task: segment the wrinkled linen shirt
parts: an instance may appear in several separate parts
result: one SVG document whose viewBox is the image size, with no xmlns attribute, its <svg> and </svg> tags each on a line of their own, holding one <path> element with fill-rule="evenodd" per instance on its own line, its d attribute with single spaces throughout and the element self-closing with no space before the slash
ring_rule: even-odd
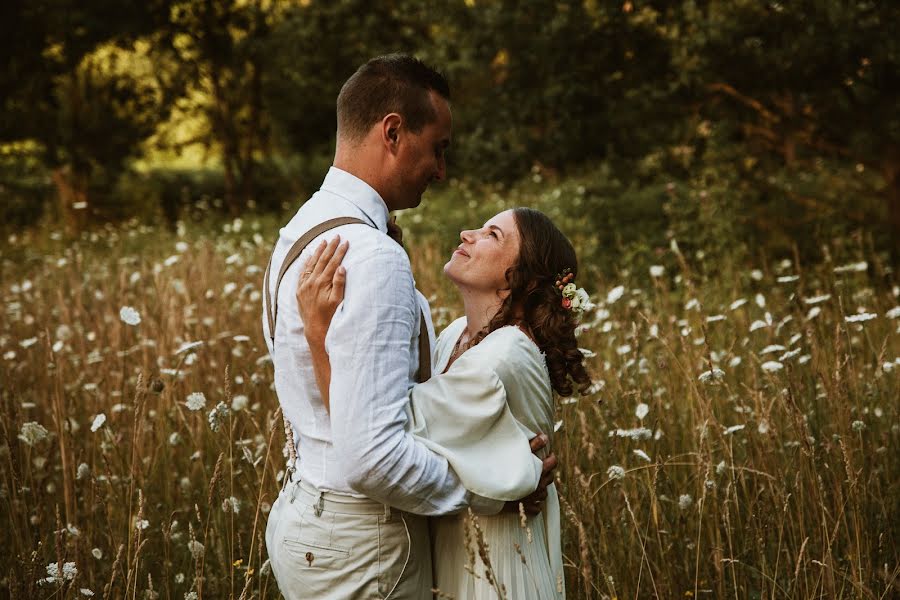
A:
<svg viewBox="0 0 900 600">
<path fill-rule="evenodd" d="M 274 365 L 276 390 L 283 412 L 293 429 L 299 457 L 298 477 L 320 490 L 370 498 L 402 510 L 423 515 L 451 514 L 469 507 L 480 514 L 496 514 L 504 503 L 467 492 L 445 458 L 408 432 L 408 392 L 414 384 L 419 361 L 417 344 L 423 308 L 433 349 L 434 335 L 427 301 L 415 288 L 409 259 L 402 247 L 386 235 L 388 210 L 380 195 L 363 180 L 332 166 L 320 188 L 281 231 L 272 258 L 269 294 L 273 294 L 282 262 L 293 243 L 314 226 L 329 219 L 346 216 L 357 217 L 372 225 L 346 225 L 330 230 L 311 242 L 286 272 L 279 289 L 274 348 L 263 306 L 263 331 Z M 335 314 L 326 337 L 326 349 L 331 360 L 330 417 L 324 406 L 317 385 L 295 294 L 303 265 L 321 241 L 339 235 L 350 244 L 343 263 L 348 273 L 344 300 Z"/>
</svg>

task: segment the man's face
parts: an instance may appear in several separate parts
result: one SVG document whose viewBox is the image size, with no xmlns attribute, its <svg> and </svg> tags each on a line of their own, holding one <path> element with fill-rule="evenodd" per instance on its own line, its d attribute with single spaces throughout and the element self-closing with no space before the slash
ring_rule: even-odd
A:
<svg viewBox="0 0 900 600">
<path fill-rule="evenodd" d="M 407 130 L 398 149 L 396 165 L 397 170 L 395 195 L 396 201 L 392 209 L 414 208 L 420 204 L 422 196 L 430 183 L 444 179 L 446 174 L 445 153 L 450 143 L 452 119 L 448 102 L 438 94 L 432 91 L 429 95 L 437 117 L 416 133 Z"/>
</svg>

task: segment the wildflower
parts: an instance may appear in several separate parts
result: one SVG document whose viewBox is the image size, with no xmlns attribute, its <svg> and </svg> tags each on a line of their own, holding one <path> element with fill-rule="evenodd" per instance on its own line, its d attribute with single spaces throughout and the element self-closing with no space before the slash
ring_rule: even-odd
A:
<svg viewBox="0 0 900 600">
<path fill-rule="evenodd" d="M 93 421 L 91 425 L 91 431 L 95 432 L 102 427 L 105 423 L 107 419 L 106 415 L 104 413 L 100 413 L 94 417 Z"/>
<path fill-rule="evenodd" d="M 767 346 L 760 351 L 760 355 L 769 353 L 783 351 L 787 349 L 784 346 L 775 344 L 776 345 L 771 345 Z"/>
<path fill-rule="evenodd" d="M 249 400 L 246 395 L 237 395 L 232 399 L 231 409 L 236 412 L 243 410 L 247 407 Z"/>
<path fill-rule="evenodd" d="M 784 365 L 780 362 L 776 361 L 767 361 L 762 364 L 761 367 L 765 372 L 775 372 L 783 369 Z"/>
<path fill-rule="evenodd" d="M 208 421 L 210 429 L 214 432 L 218 431 L 223 421 L 227 418 L 230 413 L 230 410 L 224 402 L 220 402 L 208 413 Z"/>
<path fill-rule="evenodd" d="M 621 356 L 629 353 L 632 349 L 630 345 L 626 344 L 625 344 L 616 348 L 616 353 Z"/>
<path fill-rule="evenodd" d="M 175 580 L 176 584 L 182 584 L 185 580 L 185 574 L 180 572 L 175 575 Z"/>
<path fill-rule="evenodd" d="M 717 475 L 721 475 L 727 470 L 727 466 L 724 460 L 719 462 L 716 467 L 716 471 Z"/>
<path fill-rule="evenodd" d="M 135 519 L 135 528 L 139 530 L 144 530 L 148 528 L 149 526 L 149 521 L 145 519 Z"/>
<path fill-rule="evenodd" d="M 99 560 L 102 559 L 103 555 L 102 551 L 98 548 L 94 547 L 91 551 L 91 553 L 94 558 Z"/>
<path fill-rule="evenodd" d="M 900 317 L 900 306 L 896 306 L 885 313 L 885 317 L 889 319 L 894 319 Z"/>
<path fill-rule="evenodd" d="M 21 341 L 20 346 L 24 349 L 26 349 L 33 345 L 37 343 L 38 339 L 37 337 L 32 337 Z"/>
<path fill-rule="evenodd" d="M 679 497 L 678 504 L 680 509 L 683 510 L 689 509 L 693 502 L 693 497 L 689 494 L 681 494 Z"/>
<path fill-rule="evenodd" d="M 19 440 L 32 447 L 36 444 L 47 438 L 48 434 L 48 430 L 38 423 L 32 421 L 23 424 L 18 437 Z"/>
<path fill-rule="evenodd" d="M 808 305 L 813 305 L 821 303 L 826 301 L 831 298 L 831 294 L 824 294 L 808 298 L 804 298 L 803 302 Z"/>
<path fill-rule="evenodd" d="M 189 248 L 188 244 L 183 241 L 180 241 L 176 242 L 175 247 L 177 252 L 182 253 L 186 252 Z"/>
<path fill-rule="evenodd" d="M 685 309 L 686 311 L 699 309 L 700 305 L 699 300 L 695 299 L 697 298 L 691 298 L 685 305 Z"/>
<path fill-rule="evenodd" d="M 205 548 L 203 544 L 195 540 L 188 541 L 188 548 L 191 554 L 194 559 L 198 559 L 202 557 L 205 552 Z"/>
<path fill-rule="evenodd" d="M 761 308 L 765 308 L 766 302 L 765 298 L 761 293 L 757 293 L 754 299 L 756 304 Z"/>
<path fill-rule="evenodd" d="M 184 600 L 198 600 L 198 595 L 196 591 L 192 591 L 184 594 Z"/>
<path fill-rule="evenodd" d="M 763 435 L 767 434 L 769 430 L 769 424 L 767 420 L 764 419 L 759 422 L 757 429 L 758 433 L 762 434 Z"/>
<path fill-rule="evenodd" d="M 636 441 L 644 439 L 649 439 L 653 433 L 650 429 L 643 427 L 637 427 L 639 428 L 625 429 L 619 428 L 609 433 L 610 437 L 612 436 L 629 438 Z"/>
<path fill-rule="evenodd" d="M 649 272 L 652 277 L 657 278 L 663 276 L 665 272 L 665 267 L 660 265 L 653 265 L 649 267 Z"/>
<path fill-rule="evenodd" d="M 193 392 L 187 396 L 186 403 L 187 408 L 192 411 L 196 411 L 200 410 L 204 408 L 206 404 L 206 400 L 205 395 L 201 392 Z"/>
<path fill-rule="evenodd" d="M 849 315 L 845 317 L 845 321 L 849 323 L 863 322 L 877 318 L 877 314 L 867 313 L 860 313 L 853 315 Z"/>
<path fill-rule="evenodd" d="M 852 422 L 851 427 L 854 432 L 861 432 L 865 430 L 866 426 L 865 422 L 860 420 L 856 420 Z"/>
<path fill-rule="evenodd" d="M 128 306 L 123 306 L 120 310 L 119 316 L 121 320 L 125 323 L 129 325 L 136 326 L 141 323 L 141 317 L 137 310 L 132 307 Z"/>
<path fill-rule="evenodd" d="M 607 471 L 608 478 L 611 480 L 619 480 L 624 479 L 625 475 L 625 469 L 618 465 L 614 465 L 609 467 Z"/>
<path fill-rule="evenodd" d="M 867 270 L 868 266 L 867 261 L 860 261 L 862 262 L 852 263 L 836 267 L 833 270 L 834 273 L 863 272 Z"/>
<path fill-rule="evenodd" d="M 711 323 L 725 320 L 726 319 L 725 315 L 718 314 L 716 315 L 712 315 L 707 317 L 706 320 L 707 323 Z"/>
<path fill-rule="evenodd" d="M 796 281 L 800 278 L 796 275 L 792 275 L 790 276 L 781 276 L 777 278 L 777 282 L 782 283 L 788 283 Z"/>
<path fill-rule="evenodd" d="M 621 286 L 617 286 L 610 291 L 607 296 L 606 301 L 607 304 L 612 304 L 619 300 L 624 294 L 625 288 Z"/>
<path fill-rule="evenodd" d="M 87 588 L 82 588 L 79 590 L 82 595 L 88 597 L 93 597 L 94 593 L 91 589 Z"/>
<path fill-rule="evenodd" d="M 644 460 L 651 463 L 651 459 L 648 454 L 644 451 L 639 449 L 634 449 L 633 453 Z"/>
<path fill-rule="evenodd" d="M 60 572 L 58 563 L 52 562 L 47 565 L 46 570 L 48 576 L 38 581 L 39 584 L 59 584 L 68 581 L 72 581 L 76 576 L 78 572 L 75 562 L 65 562 L 62 567 L 62 572 Z"/>
<path fill-rule="evenodd" d="M 188 351 L 198 347 L 205 343 L 202 341 L 197 341 L 193 342 L 186 342 L 182 344 L 174 353 L 176 355 L 181 354 Z"/>
<path fill-rule="evenodd" d="M 752 332 L 762 328 L 765 328 L 769 326 L 765 321 L 759 320 L 755 320 L 750 326 L 749 331 Z"/>
<path fill-rule="evenodd" d="M 176 255 L 173 255 L 168 257 L 164 260 L 163 264 L 167 267 L 171 266 L 175 264 L 179 261 L 180 257 Z"/>
<path fill-rule="evenodd" d="M 786 352 L 780 356 L 778 360 L 781 362 L 785 361 L 797 355 L 802 351 L 798 348 L 793 350 Z"/>
<path fill-rule="evenodd" d="M 894 369 L 896 365 L 892 362 L 887 362 L 883 363 L 882 368 L 885 373 L 889 373 L 890 372 Z"/>
<path fill-rule="evenodd" d="M 806 320 L 811 320 L 817 317 L 821 312 L 821 308 L 817 306 L 813 306 L 815 307 L 811 308 L 806 317 Z"/>
<path fill-rule="evenodd" d="M 725 435 L 729 435 L 735 433 L 744 429 L 746 425 L 742 424 L 737 424 L 739 425 L 734 425 L 729 427 L 724 431 Z"/>
<path fill-rule="evenodd" d="M 223 502 L 222 507 L 224 512 L 231 512 L 235 514 L 239 513 L 240 507 L 240 502 L 238 498 L 233 496 L 226 498 Z"/>
<path fill-rule="evenodd" d="M 554 425 L 553 429 L 554 433 L 559 431 L 563 426 L 563 420 L 558 420 Z"/>
<path fill-rule="evenodd" d="M 76 479 L 80 480 L 88 478 L 90 475 L 90 468 L 87 463 L 81 462 L 77 468 Z"/>
<path fill-rule="evenodd" d="M 739 356 L 733 356 L 729 361 L 728 365 L 732 368 L 736 367 L 740 365 L 743 359 Z"/>
<path fill-rule="evenodd" d="M 744 298 L 741 298 L 734 301 L 730 304 L 729 309 L 733 311 L 742 306 L 748 301 Z"/>
<path fill-rule="evenodd" d="M 642 402 L 637 405 L 635 412 L 636 417 L 641 421 L 648 414 L 649 410 L 649 406 Z"/>
<path fill-rule="evenodd" d="M 723 370 L 714 367 L 710 370 L 701 373 L 698 379 L 701 383 L 712 385 L 718 385 L 724 380 L 725 374 Z"/>
</svg>

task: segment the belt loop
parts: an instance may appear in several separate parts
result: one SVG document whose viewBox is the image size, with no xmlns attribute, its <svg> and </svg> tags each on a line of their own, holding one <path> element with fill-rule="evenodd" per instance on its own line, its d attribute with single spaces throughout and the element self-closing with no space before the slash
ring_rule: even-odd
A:
<svg viewBox="0 0 900 600">
<path fill-rule="evenodd" d="M 320 517 L 323 511 L 324 507 L 324 492 L 320 491 L 319 493 L 319 497 L 315 506 L 314 507 L 314 512 L 317 517 Z"/>
<path fill-rule="evenodd" d="M 384 520 L 386 521 L 390 521 L 392 516 L 392 510 L 390 506 L 388 505 L 384 505 Z"/>
<path fill-rule="evenodd" d="M 291 484 L 290 495 L 290 503 L 293 503 L 296 498 L 297 491 L 299 490 L 299 482 L 292 482 Z"/>
</svg>

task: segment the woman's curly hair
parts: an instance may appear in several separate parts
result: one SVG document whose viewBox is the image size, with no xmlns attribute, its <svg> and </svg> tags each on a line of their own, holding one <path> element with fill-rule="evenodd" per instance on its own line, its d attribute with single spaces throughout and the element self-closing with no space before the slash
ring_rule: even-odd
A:
<svg viewBox="0 0 900 600">
<path fill-rule="evenodd" d="M 490 333 L 503 326 L 515 324 L 527 327 L 545 357 L 553 390 L 562 396 L 572 396 L 574 388 L 584 395 L 592 382 L 583 363 L 584 357 L 578 348 L 575 336 L 576 320 L 573 311 L 563 308 L 561 295 L 556 285 L 557 276 L 565 269 L 578 276 L 577 256 L 571 243 L 546 215 L 535 209 L 520 207 L 512 210 L 520 238 L 519 254 L 516 263 L 505 273 L 510 292 L 485 330 L 478 333 L 469 345 L 476 344 Z"/>
</svg>

